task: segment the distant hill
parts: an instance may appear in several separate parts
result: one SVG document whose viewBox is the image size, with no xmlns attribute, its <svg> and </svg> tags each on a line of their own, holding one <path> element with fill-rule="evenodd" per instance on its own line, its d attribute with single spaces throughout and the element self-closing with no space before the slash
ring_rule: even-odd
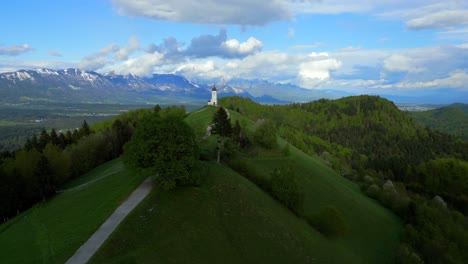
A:
<svg viewBox="0 0 468 264">
<path fill-rule="evenodd" d="M 468 104 L 457 103 L 448 106 L 432 110 L 419 112 L 410 112 L 411 115 L 415 120 L 423 125 L 442 132 L 467 139 L 468 139 Z"/>
</svg>

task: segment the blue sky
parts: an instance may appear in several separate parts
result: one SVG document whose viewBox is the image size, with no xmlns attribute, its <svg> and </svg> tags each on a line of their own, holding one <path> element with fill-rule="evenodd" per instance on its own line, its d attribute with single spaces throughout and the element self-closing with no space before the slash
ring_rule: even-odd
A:
<svg viewBox="0 0 468 264">
<path fill-rule="evenodd" d="M 153 73 L 177 73 L 193 79 L 227 80 L 235 78 L 259 79 L 296 84 L 309 89 L 333 89 L 359 93 L 373 93 L 378 90 L 393 93 L 407 93 L 445 89 L 449 91 L 468 91 L 468 2 L 457 0 L 436 1 L 430 0 L 383 0 L 379 1 L 367 0 L 193 0 L 43 0 L 3 1 L 0 16 L 2 31 L 0 35 L 0 72 L 34 68 L 49 68 L 56 69 L 74 67 L 103 73 L 111 71 L 121 74 L 149 75 Z"/>
</svg>

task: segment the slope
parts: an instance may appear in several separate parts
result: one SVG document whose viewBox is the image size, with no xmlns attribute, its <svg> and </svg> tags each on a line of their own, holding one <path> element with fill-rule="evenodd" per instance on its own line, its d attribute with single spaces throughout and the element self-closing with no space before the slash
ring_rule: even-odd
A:
<svg viewBox="0 0 468 264">
<path fill-rule="evenodd" d="M 290 156 L 283 156 L 279 150 L 267 150 L 257 149 L 255 155 L 249 154 L 241 157 L 250 169 L 257 171 L 258 176 L 268 178 L 271 170 L 293 160 L 301 188 L 306 197 L 304 208 L 306 214 L 316 214 L 324 207 L 332 205 L 342 211 L 349 229 L 345 236 L 336 238 L 327 238 L 315 230 L 303 218 L 299 218 L 276 200 L 259 188 L 249 180 L 227 166 L 207 161 L 204 164 L 206 179 L 199 187 L 187 187 L 167 192 L 153 192 L 124 222 L 92 260 L 91 263 L 146 263 L 150 262 L 165 263 L 218 263 L 299 263 L 303 262 L 334 263 L 391 263 L 398 245 L 402 227 L 399 221 L 393 214 L 362 194 L 356 186 L 320 163 L 291 146 Z M 198 137 L 203 137 L 217 107 L 205 107 L 187 116 L 186 121 L 193 126 Z M 200 144 L 204 158 L 213 159 L 216 140 L 213 136 Z M 255 128 L 252 121 L 233 111 L 229 111 L 233 121 L 239 120 L 242 126 L 251 131 Z M 285 143 L 279 139 L 280 149 Z"/>
<path fill-rule="evenodd" d="M 411 112 L 411 116 L 418 122 L 424 125 L 439 131 L 456 136 L 468 139 L 468 104 L 453 104 L 448 106 L 432 110 L 419 112 Z"/>
<path fill-rule="evenodd" d="M 204 183 L 198 187 L 187 187 L 165 192 L 155 191 L 126 219 L 95 256 L 91 259 L 90 263 L 299 263 L 303 262 L 342 263 L 361 263 L 362 259 L 351 251 L 327 239 L 310 227 L 302 219 L 298 219 L 285 208 L 250 182 L 227 167 L 210 162 L 204 162 L 207 173 Z"/>
<path fill-rule="evenodd" d="M 64 263 L 89 237 L 107 218 L 124 199 L 143 181 L 145 175 L 141 175 L 136 171 L 125 168 L 120 158 L 102 165 L 65 186 L 66 190 L 47 202 L 39 204 L 8 222 L 0 226 L 0 263 Z"/>
</svg>

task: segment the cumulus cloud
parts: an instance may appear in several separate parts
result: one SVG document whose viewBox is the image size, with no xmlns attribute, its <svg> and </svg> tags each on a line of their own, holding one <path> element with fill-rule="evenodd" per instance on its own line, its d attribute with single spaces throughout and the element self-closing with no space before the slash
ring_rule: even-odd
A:
<svg viewBox="0 0 468 264">
<path fill-rule="evenodd" d="M 255 53 L 262 50 L 263 43 L 259 40 L 251 36 L 246 42 L 241 42 L 236 39 L 227 39 L 227 34 L 225 30 L 221 30 L 218 35 L 203 35 L 192 39 L 191 43 L 183 53 L 186 55 L 194 57 L 205 57 L 216 56 L 228 58 L 244 57 Z"/>
<path fill-rule="evenodd" d="M 232 56 L 233 57 L 241 57 L 246 56 L 252 54 L 261 50 L 263 46 L 263 43 L 257 39 L 253 37 L 251 37 L 245 42 L 241 43 L 237 40 L 235 39 L 231 39 L 226 41 L 221 45 L 228 55 Z"/>
<path fill-rule="evenodd" d="M 34 48 L 33 48 L 27 44 L 22 44 L 24 45 L 16 45 L 8 47 L 6 47 L 0 46 L 0 55 L 11 56 L 15 56 L 34 50 Z"/>
<path fill-rule="evenodd" d="M 291 19 L 293 14 L 288 2 L 283 0 L 239 0 L 235 1 L 229 0 L 220 0 L 216 1 L 208 0 L 200 0 L 196 1 L 188 0 L 113 0 L 112 2 L 120 14 L 124 15 L 146 17 L 158 20 L 198 23 L 202 24 L 241 25 L 265 25 L 275 21 Z"/>
<path fill-rule="evenodd" d="M 49 50 L 48 53 L 50 56 L 58 57 L 62 57 L 62 54 L 57 51 Z"/>
<path fill-rule="evenodd" d="M 162 63 L 163 54 L 157 53 L 150 53 L 152 54 L 146 53 L 148 54 L 144 54 L 137 58 L 132 58 L 125 61 L 119 65 L 114 68 L 115 73 L 124 75 L 129 74 L 133 74 L 139 76 L 152 76 L 154 69 L 154 67 Z"/>
<path fill-rule="evenodd" d="M 330 78 L 330 71 L 339 69 L 341 66 L 341 62 L 333 58 L 329 57 L 328 53 L 312 53 L 307 56 L 311 59 L 300 64 L 299 69 L 299 74 L 300 83 L 303 87 L 308 88 L 313 88 L 317 83 L 321 82 Z"/>
</svg>

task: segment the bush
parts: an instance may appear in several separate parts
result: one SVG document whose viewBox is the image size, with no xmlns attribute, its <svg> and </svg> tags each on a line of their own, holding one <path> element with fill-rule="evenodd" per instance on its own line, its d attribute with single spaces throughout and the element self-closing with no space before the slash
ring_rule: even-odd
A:
<svg viewBox="0 0 468 264">
<path fill-rule="evenodd" d="M 291 166 L 275 169 L 271 172 L 271 187 L 273 196 L 277 199 L 296 214 L 296 215 L 301 216 L 303 215 L 303 207 L 304 195 L 299 190 L 299 186 L 298 186 L 294 172 Z"/>
<path fill-rule="evenodd" d="M 345 221 L 342 213 L 337 209 L 330 206 L 325 208 L 317 215 L 308 216 L 307 220 L 311 226 L 312 226 L 316 229 L 321 233 L 328 237 L 336 237 L 344 235 L 347 231 L 348 227 Z"/>
<path fill-rule="evenodd" d="M 270 120 L 260 120 L 258 121 L 257 122 L 257 127 L 255 132 L 254 133 L 253 138 L 254 142 L 255 142 L 261 146 L 267 148 L 273 148 L 276 144 L 276 128 L 274 122 Z"/>
</svg>

